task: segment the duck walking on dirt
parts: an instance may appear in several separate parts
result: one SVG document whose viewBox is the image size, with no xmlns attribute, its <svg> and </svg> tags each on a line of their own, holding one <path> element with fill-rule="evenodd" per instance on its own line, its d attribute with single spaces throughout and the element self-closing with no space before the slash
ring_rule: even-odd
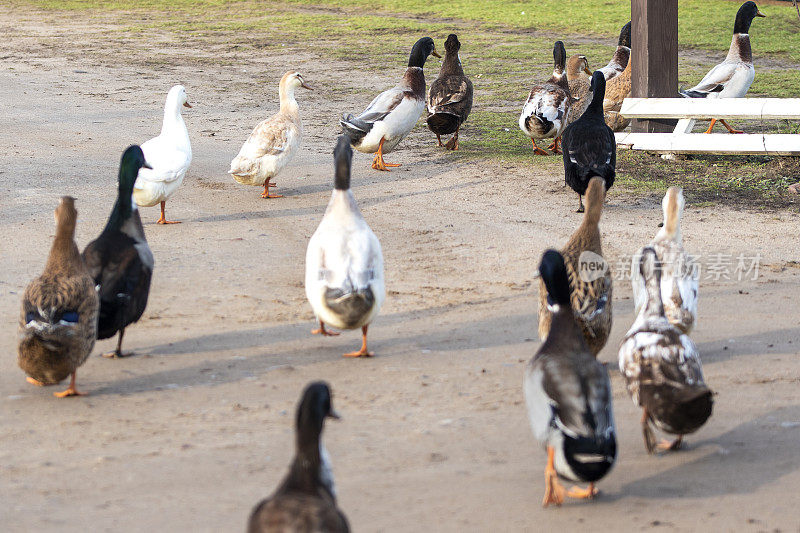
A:
<svg viewBox="0 0 800 533">
<path fill-rule="evenodd" d="M 28 376 L 27 381 L 35 385 L 55 385 L 71 374 L 71 382 L 66 390 L 53 394 L 58 397 L 85 395 L 76 389 L 76 369 L 85 362 L 94 346 L 97 333 L 97 321 L 99 302 L 94 283 L 85 266 L 74 239 L 77 216 L 73 197 L 64 196 L 55 211 L 56 233 L 44 272 L 26 287 L 23 297 L 19 326 L 18 365 Z"/>
<path fill-rule="evenodd" d="M 283 195 L 270 194 L 269 188 L 277 186 L 271 182 L 291 160 L 301 145 L 303 133 L 298 104 L 295 98 L 295 90 L 301 87 L 312 91 L 299 72 L 289 71 L 283 75 L 279 84 L 280 109 L 278 113 L 258 124 L 241 148 L 237 156 L 232 160 L 229 172 L 238 183 L 264 187 L 261 198 L 279 198 Z"/>
<path fill-rule="evenodd" d="M 100 300 L 98 327 L 98 339 L 104 339 L 119 335 L 116 350 L 102 355 L 106 357 L 122 357 L 129 354 L 123 354 L 121 347 L 126 327 L 140 319 L 146 307 L 154 264 L 154 258 L 146 240 L 140 217 L 132 193 L 140 168 L 150 168 L 140 147 L 133 144 L 123 154 L 119 171 L 118 197 L 105 228 L 98 238 L 88 244 L 82 254 L 90 275 L 96 284 Z"/>
<path fill-rule="evenodd" d="M 556 250 L 548 250 L 543 255 L 539 269 L 552 305 L 553 318 L 549 335 L 526 367 L 524 381 L 524 394 L 530 423 L 535 438 L 547 448 L 547 464 L 545 470 L 545 492 L 543 507 L 552 504 L 561 505 L 565 495 L 575 498 L 593 498 L 598 492 L 594 484 L 606 475 L 614 465 L 617 449 L 610 380 L 604 365 L 597 361 L 586 345 L 583 334 L 575 321 L 570 301 L 570 286 L 563 258 Z M 566 492 L 557 480 L 559 476 L 575 481 L 589 483 L 586 489 L 575 487 Z"/>
<path fill-rule="evenodd" d="M 711 415 L 713 403 L 713 393 L 705 383 L 699 353 L 689 336 L 670 323 L 665 315 L 661 292 L 661 265 L 655 250 L 650 246 L 642 250 L 640 257 L 640 275 L 644 280 L 647 296 L 646 304 L 640 309 L 635 321 L 622 342 L 619 352 L 619 368 L 626 381 L 628 392 L 635 404 L 642 409 L 641 425 L 645 446 L 649 454 L 659 450 L 677 450 L 681 445 L 683 436 L 699 429 Z M 678 435 L 674 441 L 666 441 L 656 444 L 650 423 L 665 432 Z"/>
<path fill-rule="evenodd" d="M 346 517 L 337 506 L 336 495 L 329 456 L 320 439 L 326 418 L 339 419 L 339 415 L 333 408 L 330 388 L 326 382 L 316 382 L 308 385 L 304 391 L 296 415 L 296 452 L 288 473 L 274 494 L 257 505 L 249 517 L 248 533 L 314 533 L 318 532 L 333 533 L 348 533 L 350 528 Z"/>
<path fill-rule="evenodd" d="M 352 152 L 347 135 L 341 135 L 334 151 L 335 165 L 334 189 L 323 218 L 309 242 L 306 258 L 305 291 L 320 327 L 311 333 L 327 336 L 339 334 L 328 330 L 324 326 L 329 325 L 342 329 L 362 328 L 362 345 L 360 350 L 345 354 L 346 357 L 367 357 L 375 355 L 367 349 L 367 331 L 371 322 L 378 313 L 385 298 L 383 257 L 380 243 L 365 220 L 350 189 L 350 179 Z"/>
<path fill-rule="evenodd" d="M 565 181 L 579 196 L 579 213 L 584 212 L 582 198 L 592 177 L 598 176 L 604 179 L 606 192 L 613 185 L 615 176 L 616 156 L 616 143 L 614 134 L 604 121 L 603 102 L 606 82 L 601 72 L 597 71 L 592 75 L 592 99 L 587 109 L 579 119 L 567 126 L 562 136 Z"/>
<path fill-rule="evenodd" d="M 174 224 L 180 222 L 167 220 L 165 214 L 165 202 L 173 196 L 181 184 L 191 163 L 192 153 L 188 131 L 181 114 L 182 107 L 192 108 L 188 102 L 185 89 L 181 84 L 170 88 L 166 101 L 161 132 L 159 136 L 145 142 L 141 147 L 146 159 L 152 170 L 143 167 L 140 171 L 134 187 L 133 197 L 139 206 L 150 207 L 160 203 L 161 215 L 157 222 L 159 224 Z"/>
</svg>

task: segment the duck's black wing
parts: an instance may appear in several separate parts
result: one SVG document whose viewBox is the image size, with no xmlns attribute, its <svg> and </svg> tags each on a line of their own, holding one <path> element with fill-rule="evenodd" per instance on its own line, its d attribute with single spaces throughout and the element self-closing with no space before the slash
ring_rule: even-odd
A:
<svg viewBox="0 0 800 533">
<path fill-rule="evenodd" d="M 100 300 L 100 307 L 98 323 L 98 339 L 109 338 L 128 325 L 139 320 L 146 307 L 152 275 L 152 268 L 143 261 L 136 246 L 136 241 L 122 232 L 112 232 L 103 234 L 87 246 L 82 255 L 92 278 L 97 286 Z"/>
<path fill-rule="evenodd" d="M 594 176 L 601 176 L 605 181 L 607 190 L 613 185 L 615 176 L 616 156 L 616 144 L 613 131 L 602 121 L 580 119 L 567 127 L 562 136 L 562 148 L 566 183 L 579 194 L 584 194 L 588 185 L 589 180 Z"/>
</svg>

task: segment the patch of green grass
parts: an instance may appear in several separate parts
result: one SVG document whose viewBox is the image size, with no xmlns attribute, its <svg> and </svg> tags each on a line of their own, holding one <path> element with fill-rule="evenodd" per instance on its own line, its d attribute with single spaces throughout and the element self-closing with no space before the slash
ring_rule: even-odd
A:
<svg viewBox="0 0 800 533">
<path fill-rule="evenodd" d="M 588 2 L 584 0 L 538 0 L 534 2 L 519 0 L 453 0 L 433 4 L 427 0 L 288 0 L 290 5 L 311 8 L 325 6 L 341 9 L 346 14 L 335 14 L 336 18 L 346 20 L 350 15 L 366 11 L 408 18 L 415 17 L 420 24 L 428 22 L 446 23 L 445 19 L 479 22 L 486 31 L 502 27 L 550 32 L 568 39 L 570 35 L 592 35 L 613 38 L 617 36 L 621 27 L 630 17 L 630 0 L 607 0 L 600 2 Z M 171 0 L 168 4 L 155 0 L 11 0 L 15 2 L 51 10 L 74 10 L 182 12 L 200 15 L 212 10 L 240 16 L 245 12 L 250 13 L 284 10 L 285 3 L 245 0 Z M 735 14 L 741 2 L 737 0 L 679 0 L 679 46 L 686 48 L 724 51 L 729 47 Z M 757 61 L 758 55 L 780 55 L 800 62 L 800 22 L 790 2 L 770 5 L 761 7 L 768 17 L 756 19 L 750 32 Z M 381 16 L 369 16 L 371 24 L 359 25 L 359 29 L 369 31 L 384 24 Z"/>
<path fill-rule="evenodd" d="M 630 150 L 618 150 L 617 182 L 622 190 L 637 194 L 661 194 L 667 187 L 676 185 L 684 188 L 687 199 L 692 205 L 723 201 L 731 205 L 746 207 L 785 207 L 798 205 L 797 197 L 787 192 L 787 187 L 800 179 L 800 157 L 748 156 L 690 156 L 683 160 L 667 161 L 656 155 Z"/>
</svg>

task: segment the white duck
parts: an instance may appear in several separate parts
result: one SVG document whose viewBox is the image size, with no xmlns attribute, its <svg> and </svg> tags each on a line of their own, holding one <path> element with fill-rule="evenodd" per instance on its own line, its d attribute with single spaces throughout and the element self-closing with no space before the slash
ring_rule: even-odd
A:
<svg viewBox="0 0 800 533">
<path fill-rule="evenodd" d="M 426 106 L 426 89 L 423 68 L 429 55 L 441 57 L 436 51 L 434 42 L 429 36 L 418 40 L 412 48 L 407 68 L 401 81 L 397 86 L 378 95 L 358 117 L 351 114 L 344 115 L 340 121 L 344 133 L 348 136 L 353 147 L 362 152 L 375 154 L 372 165 L 372 169 L 388 171 L 388 167 L 396 167 L 400 164 L 388 164 L 383 159 L 383 155 L 392 151 L 413 129 Z"/>
<path fill-rule="evenodd" d="M 144 167 L 140 170 L 134 186 L 133 197 L 138 206 L 149 207 L 160 203 L 161 214 L 157 224 L 171 224 L 180 222 L 167 220 L 165 216 L 165 203 L 179 188 L 191 163 L 192 153 L 188 131 L 181 113 L 181 107 L 192 108 L 188 102 L 184 85 L 174 85 L 167 95 L 161 132 L 158 136 L 147 141 L 140 146 L 151 169 Z"/>
<path fill-rule="evenodd" d="M 674 450 L 681 446 L 683 435 L 694 432 L 702 426 L 710 416 L 713 408 L 713 393 L 705 383 L 699 352 L 690 337 L 671 324 L 665 315 L 660 292 L 660 281 L 661 269 L 658 257 L 653 247 L 645 247 L 640 256 L 640 274 L 645 281 L 647 300 L 645 306 L 639 310 L 636 320 L 622 341 L 619 352 L 619 368 L 626 381 L 628 392 L 635 404 L 643 409 L 641 423 L 645 446 L 648 452 Z M 679 436 L 674 441 L 657 444 L 650 426 L 651 421 L 661 430 Z"/>
<path fill-rule="evenodd" d="M 300 87 L 312 90 L 297 71 L 288 71 L 282 78 L 279 85 L 280 109 L 278 113 L 258 124 L 243 145 L 238 154 L 232 161 L 229 172 L 237 182 L 246 185 L 265 186 L 261 198 L 278 198 L 283 196 L 270 194 L 269 188 L 277 186 L 271 182 L 289 162 L 302 143 L 302 125 L 297 102 L 295 98 L 295 90 Z"/>
<path fill-rule="evenodd" d="M 660 293 L 666 316 L 670 323 L 685 333 L 690 333 L 697 321 L 698 285 L 698 277 L 692 268 L 692 259 L 682 246 L 681 221 L 684 205 L 682 189 L 677 187 L 670 187 L 662 200 L 664 219 L 663 225 L 650 245 L 656 252 L 661 261 L 661 270 Z M 642 251 L 641 250 L 632 258 L 631 275 L 636 315 L 646 305 L 648 297 L 644 280 L 640 273 L 640 260 Z"/>
<path fill-rule="evenodd" d="M 746 95 L 754 79 L 755 71 L 752 59 L 752 53 L 749 35 L 749 30 L 754 17 L 766 17 L 754 2 L 748 0 L 739 9 L 736 16 L 732 40 L 726 60 L 712 68 L 701 81 L 698 85 L 688 90 L 681 90 L 680 95 L 689 98 L 740 98 Z M 743 131 L 733 129 L 725 120 L 720 120 L 730 133 L 743 133 Z M 706 133 L 711 133 L 717 119 L 713 119 Z"/>
<path fill-rule="evenodd" d="M 365 221 L 350 190 L 350 176 L 352 151 L 348 137 L 341 134 L 334 152 L 335 162 L 334 189 L 324 217 L 310 240 L 307 251 L 305 285 L 306 294 L 320 325 L 312 334 L 339 335 L 324 328 L 326 324 L 343 329 L 362 328 L 362 345 L 361 350 L 345 354 L 346 358 L 375 355 L 367 350 L 367 333 L 369 324 L 378 313 L 385 297 L 383 260 L 381 246 L 377 238 Z"/>
</svg>

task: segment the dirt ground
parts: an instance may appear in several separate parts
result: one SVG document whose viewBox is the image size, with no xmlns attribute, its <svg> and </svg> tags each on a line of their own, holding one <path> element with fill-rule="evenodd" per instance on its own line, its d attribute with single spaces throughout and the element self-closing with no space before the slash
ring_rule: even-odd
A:
<svg viewBox="0 0 800 533">
<path fill-rule="evenodd" d="M 293 412 L 303 385 L 312 380 L 328 380 L 343 421 L 328 424 L 324 438 L 332 457 L 340 504 L 355 531 L 517 531 L 550 530 L 800 531 L 800 297 L 799 214 L 789 211 L 753 212 L 719 205 L 685 210 L 685 246 L 707 264 L 718 254 L 761 258 L 757 280 L 701 280 L 699 325 L 693 337 L 702 354 L 707 381 L 717 394 L 713 418 L 677 453 L 653 458 L 644 452 L 636 409 L 628 397 L 616 366 L 617 346 L 633 319 L 630 284 L 616 282 L 612 339 L 600 355 L 611 373 L 620 456 L 595 502 L 570 502 L 559 509 L 541 509 L 545 453 L 532 439 L 522 397 L 523 365 L 537 350 L 535 268 L 544 248 L 562 245 L 581 219 L 559 172 L 544 173 L 522 164 L 468 160 L 440 152 L 431 133 L 419 126 L 387 160 L 404 164 L 390 174 L 371 171 L 366 154 L 354 156 L 353 192 L 384 249 L 388 297 L 369 334 L 375 359 L 346 360 L 340 356 L 360 343 L 356 331 L 333 338 L 312 337 L 313 317 L 303 291 L 304 251 L 329 199 L 338 114 L 364 108 L 371 92 L 388 87 L 401 75 L 404 58 L 386 72 L 360 71 L 312 53 L 263 54 L 218 67 L 178 61 L 174 65 L 144 66 L 122 53 L 94 49 L 91 61 L 69 53 L 80 42 L 74 20 L 52 25 L 0 9 L 0 26 L 7 36 L 0 67 L 0 265 L 0 428 L 0 529 L 7 531 L 242 531 L 251 507 L 279 483 L 293 454 Z M 27 384 L 16 364 L 16 329 L 20 296 L 27 282 L 42 269 L 53 233 L 52 212 L 61 194 L 75 195 L 79 212 L 77 241 L 81 248 L 100 232 L 114 202 L 117 166 L 123 148 L 158 134 L 166 90 L 184 82 L 193 108 L 185 112 L 195 158 L 182 188 L 168 206 L 168 216 L 184 223 L 157 227 L 157 208 L 141 209 L 156 264 L 148 308 L 142 320 L 127 330 L 125 346 L 139 355 L 114 361 L 97 356 L 114 342 L 102 340 L 77 376 L 88 397 L 60 400 Z M 277 180 L 283 200 L 262 200 L 258 188 L 238 185 L 225 172 L 253 125 L 277 109 L 277 79 L 288 68 L 298 68 L 317 91 L 297 94 L 306 134 L 301 152 Z M 611 190 L 602 222 L 605 255 L 616 265 L 653 236 L 661 217 L 659 198 L 626 196 Z M 336 90 L 359 83 L 365 94 Z M 71 39 L 61 54 L 57 39 Z"/>
</svg>

